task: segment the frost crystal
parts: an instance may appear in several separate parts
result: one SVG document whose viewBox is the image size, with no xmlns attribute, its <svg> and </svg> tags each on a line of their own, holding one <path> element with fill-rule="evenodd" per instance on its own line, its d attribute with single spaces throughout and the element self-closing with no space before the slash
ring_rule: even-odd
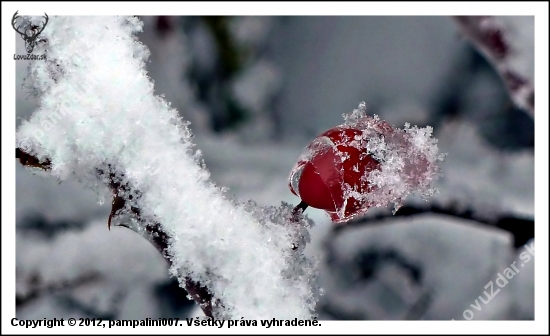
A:
<svg viewBox="0 0 550 336">
<path fill-rule="evenodd" d="M 140 211 L 142 219 L 159 222 L 172 239 L 168 250 L 172 260 L 171 272 L 184 284 L 186 276 L 205 286 L 223 304 L 214 308 L 214 316 L 226 318 L 291 318 L 308 319 L 312 317 L 316 291 L 312 287 L 315 274 L 311 262 L 303 256 L 302 250 L 307 240 L 307 223 L 295 223 L 290 220 L 290 209 L 286 204 L 279 208 L 261 208 L 253 204 L 234 204 L 221 189 L 212 183 L 198 151 L 194 152 L 188 125 L 164 99 L 155 95 L 153 85 L 145 70 L 145 62 L 149 54 L 147 48 L 138 41 L 134 34 L 142 29 L 142 23 L 135 17 L 67 17 L 51 17 L 42 34 L 47 43 L 35 51 L 47 55 L 47 62 L 32 62 L 28 79 L 40 95 L 40 106 L 28 121 L 23 123 L 17 133 L 18 144 L 25 144 L 30 154 L 51 160 L 51 173 L 62 180 L 73 176 L 102 194 L 110 181 L 97 171 L 111 172 L 114 180 L 127 184 L 130 190 L 139 190 L 139 193 L 121 195 Z"/>
<path fill-rule="evenodd" d="M 365 114 L 365 103 L 363 102 L 346 121 L 347 125 L 362 130 L 362 138 L 354 143 L 357 148 L 368 153 L 380 163 L 380 168 L 364 176 L 364 181 L 372 186 L 377 186 L 368 193 L 358 195 L 351 190 L 347 192 L 347 198 L 352 196 L 379 207 L 395 203 L 394 212 L 399 208 L 403 199 L 412 192 L 419 192 L 424 198 L 428 198 L 437 192 L 431 183 L 439 176 L 438 162 L 444 159 L 445 154 L 438 154 L 437 139 L 432 137 L 432 127 L 428 126 L 423 128 L 413 127 L 406 123 L 404 129 L 394 128 L 384 121 L 380 120 L 378 116 L 370 117 Z"/>
</svg>

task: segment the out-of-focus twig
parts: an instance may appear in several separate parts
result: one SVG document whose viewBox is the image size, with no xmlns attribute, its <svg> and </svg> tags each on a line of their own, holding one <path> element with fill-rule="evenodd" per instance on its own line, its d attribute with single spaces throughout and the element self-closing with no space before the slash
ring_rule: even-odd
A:
<svg viewBox="0 0 550 336">
<path fill-rule="evenodd" d="M 492 16 L 456 16 L 452 18 L 457 24 L 462 34 L 473 43 L 475 47 L 479 49 L 496 69 L 502 78 L 509 93 L 514 103 L 534 117 L 534 86 L 525 75 L 517 72 L 510 64 L 510 58 L 514 51 L 512 46 L 507 38 L 505 29 Z"/>
<path fill-rule="evenodd" d="M 45 283 L 38 273 L 34 274 L 31 274 L 28 285 L 31 289 L 24 293 L 16 294 L 16 306 L 23 306 L 39 298 L 44 294 L 77 288 L 101 280 L 101 274 L 94 272 L 88 272 L 80 275 L 73 279 L 69 280 L 58 281 L 54 283 Z"/>
<path fill-rule="evenodd" d="M 390 213 L 385 213 L 369 217 L 365 217 L 355 220 L 350 221 L 346 226 L 334 226 L 334 232 L 338 233 L 352 227 L 375 224 L 385 219 L 398 219 L 407 216 L 411 216 L 425 214 L 436 214 L 449 216 L 474 221 L 482 225 L 493 227 L 510 232 L 514 238 L 514 246 L 517 248 L 526 244 L 530 239 L 534 238 L 534 219 L 530 218 L 524 218 L 511 213 L 500 213 L 496 214 L 490 218 L 480 215 L 472 208 L 463 208 L 455 206 L 455 204 L 451 203 L 447 205 L 429 204 L 424 206 L 414 205 L 404 205 L 394 215 Z"/>
</svg>

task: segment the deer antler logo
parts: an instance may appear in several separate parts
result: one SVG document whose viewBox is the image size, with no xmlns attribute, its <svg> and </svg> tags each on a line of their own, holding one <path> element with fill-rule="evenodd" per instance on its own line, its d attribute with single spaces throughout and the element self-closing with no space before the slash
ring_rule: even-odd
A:
<svg viewBox="0 0 550 336">
<path fill-rule="evenodd" d="M 25 42 L 25 46 L 27 53 L 32 53 L 32 52 L 38 41 L 38 37 L 42 31 L 43 31 L 47 24 L 49 19 L 46 12 L 44 17 L 45 21 L 41 27 L 36 25 L 31 24 L 26 26 L 22 31 L 20 30 L 21 26 L 16 26 L 16 22 L 19 17 L 18 15 L 18 11 L 16 11 L 12 19 L 12 26 L 17 33 L 21 35 L 21 36 Z"/>
</svg>

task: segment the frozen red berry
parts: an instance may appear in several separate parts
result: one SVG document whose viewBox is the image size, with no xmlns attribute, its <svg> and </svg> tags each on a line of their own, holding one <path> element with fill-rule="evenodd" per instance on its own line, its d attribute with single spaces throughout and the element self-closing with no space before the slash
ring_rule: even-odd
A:
<svg viewBox="0 0 550 336">
<path fill-rule="evenodd" d="M 436 140 L 430 137 L 431 129 L 410 128 L 407 124 L 405 130 L 396 129 L 384 121 L 363 115 L 320 134 L 307 146 L 290 174 L 289 183 L 290 190 L 301 199 L 303 204 L 326 211 L 334 222 L 344 222 L 358 215 L 364 214 L 372 206 L 385 206 L 392 201 L 399 206 L 401 199 L 414 190 L 427 191 L 437 169 L 433 163 L 443 158 L 436 156 L 437 152 Z"/>
<path fill-rule="evenodd" d="M 361 150 L 361 131 L 352 128 L 336 127 L 323 133 L 309 146 L 307 150 L 313 150 L 313 154 L 309 159 L 301 160 L 298 164 L 298 168 L 291 178 L 291 191 L 298 196 L 309 206 L 326 210 L 334 221 L 339 219 L 337 212 L 343 212 L 344 217 L 349 217 L 360 209 L 368 206 L 354 197 L 344 197 L 345 187 L 355 191 L 360 194 L 368 192 L 370 188 L 369 184 L 362 178 L 375 169 L 379 168 L 379 163 L 367 153 Z"/>
</svg>

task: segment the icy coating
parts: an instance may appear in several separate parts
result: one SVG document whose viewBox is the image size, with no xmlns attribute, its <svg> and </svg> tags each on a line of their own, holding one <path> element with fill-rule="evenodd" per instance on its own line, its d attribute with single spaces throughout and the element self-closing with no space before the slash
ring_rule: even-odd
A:
<svg viewBox="0 0 550 336">
<path fill-rule="evenodd" d="M 394 203 L 394 213 L 398 210 L 406 196 L 414 192 L 419 193 L 425 200 L 437 192 L 432 183 L 439 177 L 438 162 L 443 160 L 445 155 L 438 152 L 437 139 L 432 137 L 432 130 L 430 126 L 419 128 L 406 123 L 403 129 L 395 128 L 375 115 L 371 117 L 366 114 L 366 105 L 363 101 L 350 115 L 344 115 L 345 123 L 320 135 L 303 151 L 289 177 L 289 185 L 292 192 L 303 199 L 306 203 L 310 200 L 326 211 L 334 222 L 341 223 L 363 214 L 371 207 L 384 207 Z M 323 201 L 323 197 L 329 199 L 328 203 Z M 320 189 L 317 184 L 325 184 Z M 310 188 L 316 189 L 312 194 Z"/>
<path fill-rule="evenodd" d="M 276 207 L 259 207 L 253 203 L 237 204 L 228 198 L 224 191 L 212 183 L 199 151 L 195 151 L 189 126 L 164 99 L 154 94 L 154 86 L 145 69 L 149 51 L 134 35 L 142 29 L 142 23 L 136 17 L 88 17 L 66 16 L 51 18 L 41 36 L 45 41 L 36 48 L 36 53 L 47 54 L 47 61 L 31 62 L 25 85 L 39 97 L 40 106 L 28 121 L 23 122 L 17 133 L 17 147 L 41 159 L 50 158 L 51 174 L 60 180 L 74 177 L 100 194 L 107 190 L 110 180 L 97 171 L 111 171 L 115 179 L 130 186 L 131 194 L 123 195 L 129 206 L 137 207 L 143 219 L 158 222 L 172 238 L 168 249 L 173 263 L 170 271 L 183 285 L 187 276 L 207 287 L 223 305 L 214 307 L 215 318 L 246 319 L 308 319 L 313 317 L 316 294 L 314 263 L 302 254 L 308 238 L 308 228 L 312 223 L 304 219 L 298 222 L 292 216 L 292 207 L 287 204 Z M 110 234 L 105 225 L 105 235 Z"/>
</svg>

